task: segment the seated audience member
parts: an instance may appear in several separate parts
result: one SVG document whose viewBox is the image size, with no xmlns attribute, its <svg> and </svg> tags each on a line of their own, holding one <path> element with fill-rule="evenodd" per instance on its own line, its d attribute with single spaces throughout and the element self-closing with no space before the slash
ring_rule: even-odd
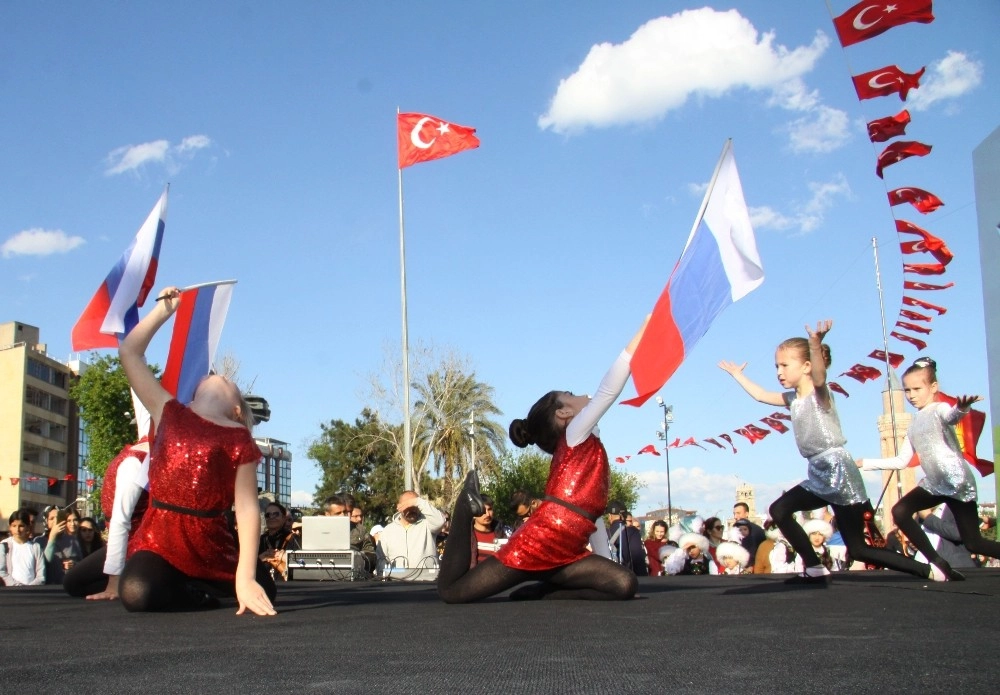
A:
<svg viewBox="0 0 1000 695">
<path fill-rule="evenodd" d="M 716 557 L 719 573 L 726 575 L 730 575 L 753 574 L 753 568 L 750 564 L 750 554 L 742 545 L 734 543 L 730 541 L 725 541 L 716 548 Z"/>
<path fill-rule="evenodd" d="M 609 525 L 607 531 L 613 560 L 624 566 L 628 567 L 638 576 L 648 576 L 648 569 L 646 563 L 645 549 L 639 530 L 633 525 L 628 523 L 628 519 L 631 515 L 615 500 L 609 503 L 609 509 L 615 510 L 608 516 Z"/>
<path fill-rule="evenodd" d="M 663 562 L 664 570 L 668 575 L 701 575 L 716 574 L 718 570 L 709 553 L 709 540 L 701 533 L 688 532 L 681 535 L 678 541 L 678 548 L 671 553 Z"/>
<path fill-rule="evenodd" d="M 374 542 L 370 535 L 366 532 L 363 524 L 364 520 L 363 509 L 355 503 L 350 512 L 350 543 L 352 549 L 362 554 L 364 559 L 366 572 L 371 573 L 375 571 L 377 561 Z"/>
<path fill-rule="evenodd" d="M 78 542 L 79 542 L 83 558 L 105 547 L 105 543 L 98 530 L 96 520 L 92 517 L 84 517 L 80 521 L 77 533 Z"/>
<path fill-rule="evenodd" d="M 717 559 L 717 549 L 725 540 L 725 526 L 723 521 L 719 517 L 713 516 L 705 520 L 703 533 L 709 541 L 709 553 L 714 561 L 716 562 L 717 568 L 722 566 Z"/>
<path fill-rule="evenodd" d="M 749 519 L 749 505 L 742 501 L 736 503 L 733 508 L 734 527 L 732 540 L 738 543 L 748 550 L 751 558 L 755 557 L 758 546 L 766 539 L 764 529 Z"/>
<path fill-rule="evenodd" d="M 659 551 L 667 542 L 667 525 L 665 521 L 661 520 L 657 520 L 651 525 L 649 533 L 643 543 L 645 547 L 649 576 L 661 576 L 663 573 L 663 568 L 659 558 Z"/>
<path fill-rule="evenodd" d="M 78 513 L 73 509 L 69 509 L 62 516 L 61 520 L 57 517 L 55 525 L 51 529 L 43 553 L 46 564 L 46 584 L 62 584 L 67 571 L 84 558 L 77 537 L 79 518 Z"/>
<path fill-rule="evenodd" d="M 44 551 L 49 539 L 52 528 L 57 524 L 60 511 L 58 506 L 52 505 L 45 507 L 43 514 L 44 528 L 41 533 L 32 536 L 32 542 L 36 543 Z M 34 525 L 32 525 L 32 532 L 34 532 Z"/>
<path fill-rule="evenodd" d="M 486 495 L 482 495 L 484 513 L 480 516 L 473 518 L 474 531 L 478 547 L 478 552 L 476 556 L 476 563 L 482 562 L 485 558 L 494 555 L 502 544 L 509 538 L 512 530 L 494 518 L 494 500 Z"/>
<path fill-rule="evenodd" d="M 402 493 L 398 500 L 397 511 L 392 521 L 382 532 L 377 550 L 379 570 L 388 567 L 423 568 L 436 567 L 438 559 L 436 544 L 436 535 L 446 521 L 443 513 L 412 491 L 408 490 Z"/>
<path fill-rule="evenodd" d="M 833 559 L 826 544 L 834 532 L 830 523 L 819 517 L 806 520 L 802 525 L 817 556 L 823 566 L 832 571 L 834 567 Z M 804 567 L 801 557 L 796 557 L 796 573 L 804 572 Z"/>
<path fill-rule="evenodd" d="M 517 519 L 513 526 L 514 531 L 518 528 L 530 517 L 531 513 L 539 507 L 542 501 L 536 496 L 524 489 L 519 489 L 514 492 L 509 500 L 508 507 Z"/>
<path fill-rule="evenodd" d="M 933 509 L 918 511 L 922 526 L 938 553 L 954 568 L 968 568 L 977 566 L 969 550 L 962 544 L 960 534 L 953 514 L 948 506 L 943 504 Z M 920 561 L 926 562 L 922 555 L 918 553 Z"/>
<path fill-rule="evenodd" d="M 753 568 L 753 574 L 768 574 L 791 573 L 795 571 L 795 552 L 784 538 L 774 521 L 769 518 L 763 525 L 767 539 L 759 545 Z"/>
<path fill-rule="evenodd" d="M 45 583 L 45 566 L 41 546 L 30 541 L 30 516 L 26 510 L 21 509 L 12 513 L 8 520 L 10 536 L 0 542 L 0 582 L 7 586 L 41 585 Z"/>
<path fill-rule="evenodd" d="M 258 558 L 272 568 L 272 576 L 278 575 L 287 580 L 287 560 L 286 551 L 295 550 L 301 548 L 298 536 L 288 529 L 287 521 L 288 517 L 287 509 L 282 505 L 276 502 L 270 502 L 265 508 L 265 531 L 261 534 L 258 550 Z"/>
</svg>

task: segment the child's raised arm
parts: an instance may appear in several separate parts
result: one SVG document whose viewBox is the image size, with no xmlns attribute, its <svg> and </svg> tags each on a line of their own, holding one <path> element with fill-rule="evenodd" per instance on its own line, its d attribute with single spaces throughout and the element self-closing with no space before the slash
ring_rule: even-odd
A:
<svg viewBox="0 0 1000 695">
<path fill-rule="evenodd" d="M 159 423 L 163 407 L 172 397 L 163 387 L 147 366 L 145 352 L 154 335 L 178 308 L 180 291 L 174 287 L 167 287 L 160 292 L 153 308 L 124 338 L 119 347 L 119 355 L 122 367 L 131 386 L 154 422 Z"/>
<path fill-rule="evenodd" d="M 731 375 L 744 389 L 751 397 L 760 402 L 771 405 L 780 406 L 786 405 L 782 393 L 768 391 L 761 386 L 750 380 L 743 372 L 748 363 L 738 364 L 723 360 L 718 363 L 719 367 Z"/>
</svg>

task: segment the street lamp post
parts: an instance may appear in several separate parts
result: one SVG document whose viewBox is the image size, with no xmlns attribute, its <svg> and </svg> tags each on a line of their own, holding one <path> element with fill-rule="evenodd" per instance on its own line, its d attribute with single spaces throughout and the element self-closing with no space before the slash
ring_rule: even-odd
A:
<svg viewBox="0 0 1000 695">
<path fill-rule="evenodd" d="M 671 488 L 669 456 L 669 440 L 668 436 L 670 423 L 673 423 L 673 409 L 672 405 L 666 405 L 661 397 L 657 396 L 656 401 L 663 411 L 663 420 L 662 431 L 657 432 L 658 436 L 664 441 L 664 454 L 666 466 L 668 504 L 668 526 L 673 524 Z"/>
</svg>

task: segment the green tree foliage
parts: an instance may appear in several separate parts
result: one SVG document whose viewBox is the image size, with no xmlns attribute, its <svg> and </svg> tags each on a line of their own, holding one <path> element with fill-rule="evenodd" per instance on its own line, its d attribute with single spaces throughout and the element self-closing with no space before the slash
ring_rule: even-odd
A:
<svg viewBox="0 0 1000 695">
<path fill-rule="evenodd" d="M 548 479 L 551 457 L 535 448 L 530 448 L 515 455 L 507 449 L 499 458 L 497 467 L 492 474 L 483 476 L 481 481 L 484 492 L 495 500 L 495 515 L 510 525 L 515 520 L 513 512 L 508 509 L 508 502 L 515 490 L 524 489 L 538 497 L 542 497 Z M 609 499 L 622 501 L 629 510 L 633 510 L 638 501 L 639 492 L 644 486 L 634 474 L 624 473 L 612 467 L 610 486 Z"/>
<path fill-rule="evenodd" d="M 101 356 L 94 362 L 89 364 L 70 389 L 70 396 L 78 406 L 83 427 L 88 443 L 85 465 L 97 478 L 103 478 L 109 463 L 125 445 L 137 440 L 136 426 L 130 423 L 133 417 L 133 404 L 128 382 L 117 356 Z M 156 375 L 159 369 L 154 366 L 150 368 Z"/>
<path fill-rule="evenodd" d="M 506 430 L 489 416 L 499 415 L 500 411 L 493 402 L 494 388 L 474 379 L 476 374 L 463 371 L 464 365 L 453 360 L 446 360 L 436 369 L 427 374 L 424 380 L 413 385 L 419 399 L 414 404 L 414 430 L 415 451 L 423 455 L 413 463 L 418 477 L 427 472 L 427 463 L 433 462 L 435 475 L 440 481 L 440 502 L 444 508 L 450 509 L 470 468 L 471 459 L 474 453 L 478 470 L 488 475 L 496 466 L 497 452 L 504 449 Z"/>
<path fill-rule="evenodd" d="M 372 522 L 383 523 L 395 513 L 397 499 L 403 488 L 402 464 L 390 440 L 383 436 L 384 425 L 373 412 L 366 408 L 352 425 L 340 419 L 321 425 L 321 434 L 308 448 L 306 456 L 316 462 L 323 475 L 314 495 L 314 503 L 318 507 L 331 495 L 345 491 L 354 496 Z"/>
</svg>

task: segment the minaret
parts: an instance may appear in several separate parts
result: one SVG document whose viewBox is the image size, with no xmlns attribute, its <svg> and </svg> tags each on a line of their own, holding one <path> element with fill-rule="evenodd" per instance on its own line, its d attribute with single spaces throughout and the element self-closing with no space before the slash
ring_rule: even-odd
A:
<svg viewBox="0 0 1000 695">
<path fill-rule="evenodd" d="M 904 398 L 901 384 L 895 370 L 890 370 L 886 388 L 882 391 L 883 414 L 878 417 L 877 424 L 880 437 L 881 458 L 895 457 L 902 446 L 913 415 L 904 411 Z M 882 531 L 887 534 L 894 526 L 891 516 L 891 508 L 899 499 L 901 494 L 906 495 L 916 484 L 916 468 L 906 468 L 899 471 L 882 471 L 882 486 L 886 488 L 882 501 Z M 878 503 L 878 497 L 872 499 L 873 504 Z"/>
</svg>

